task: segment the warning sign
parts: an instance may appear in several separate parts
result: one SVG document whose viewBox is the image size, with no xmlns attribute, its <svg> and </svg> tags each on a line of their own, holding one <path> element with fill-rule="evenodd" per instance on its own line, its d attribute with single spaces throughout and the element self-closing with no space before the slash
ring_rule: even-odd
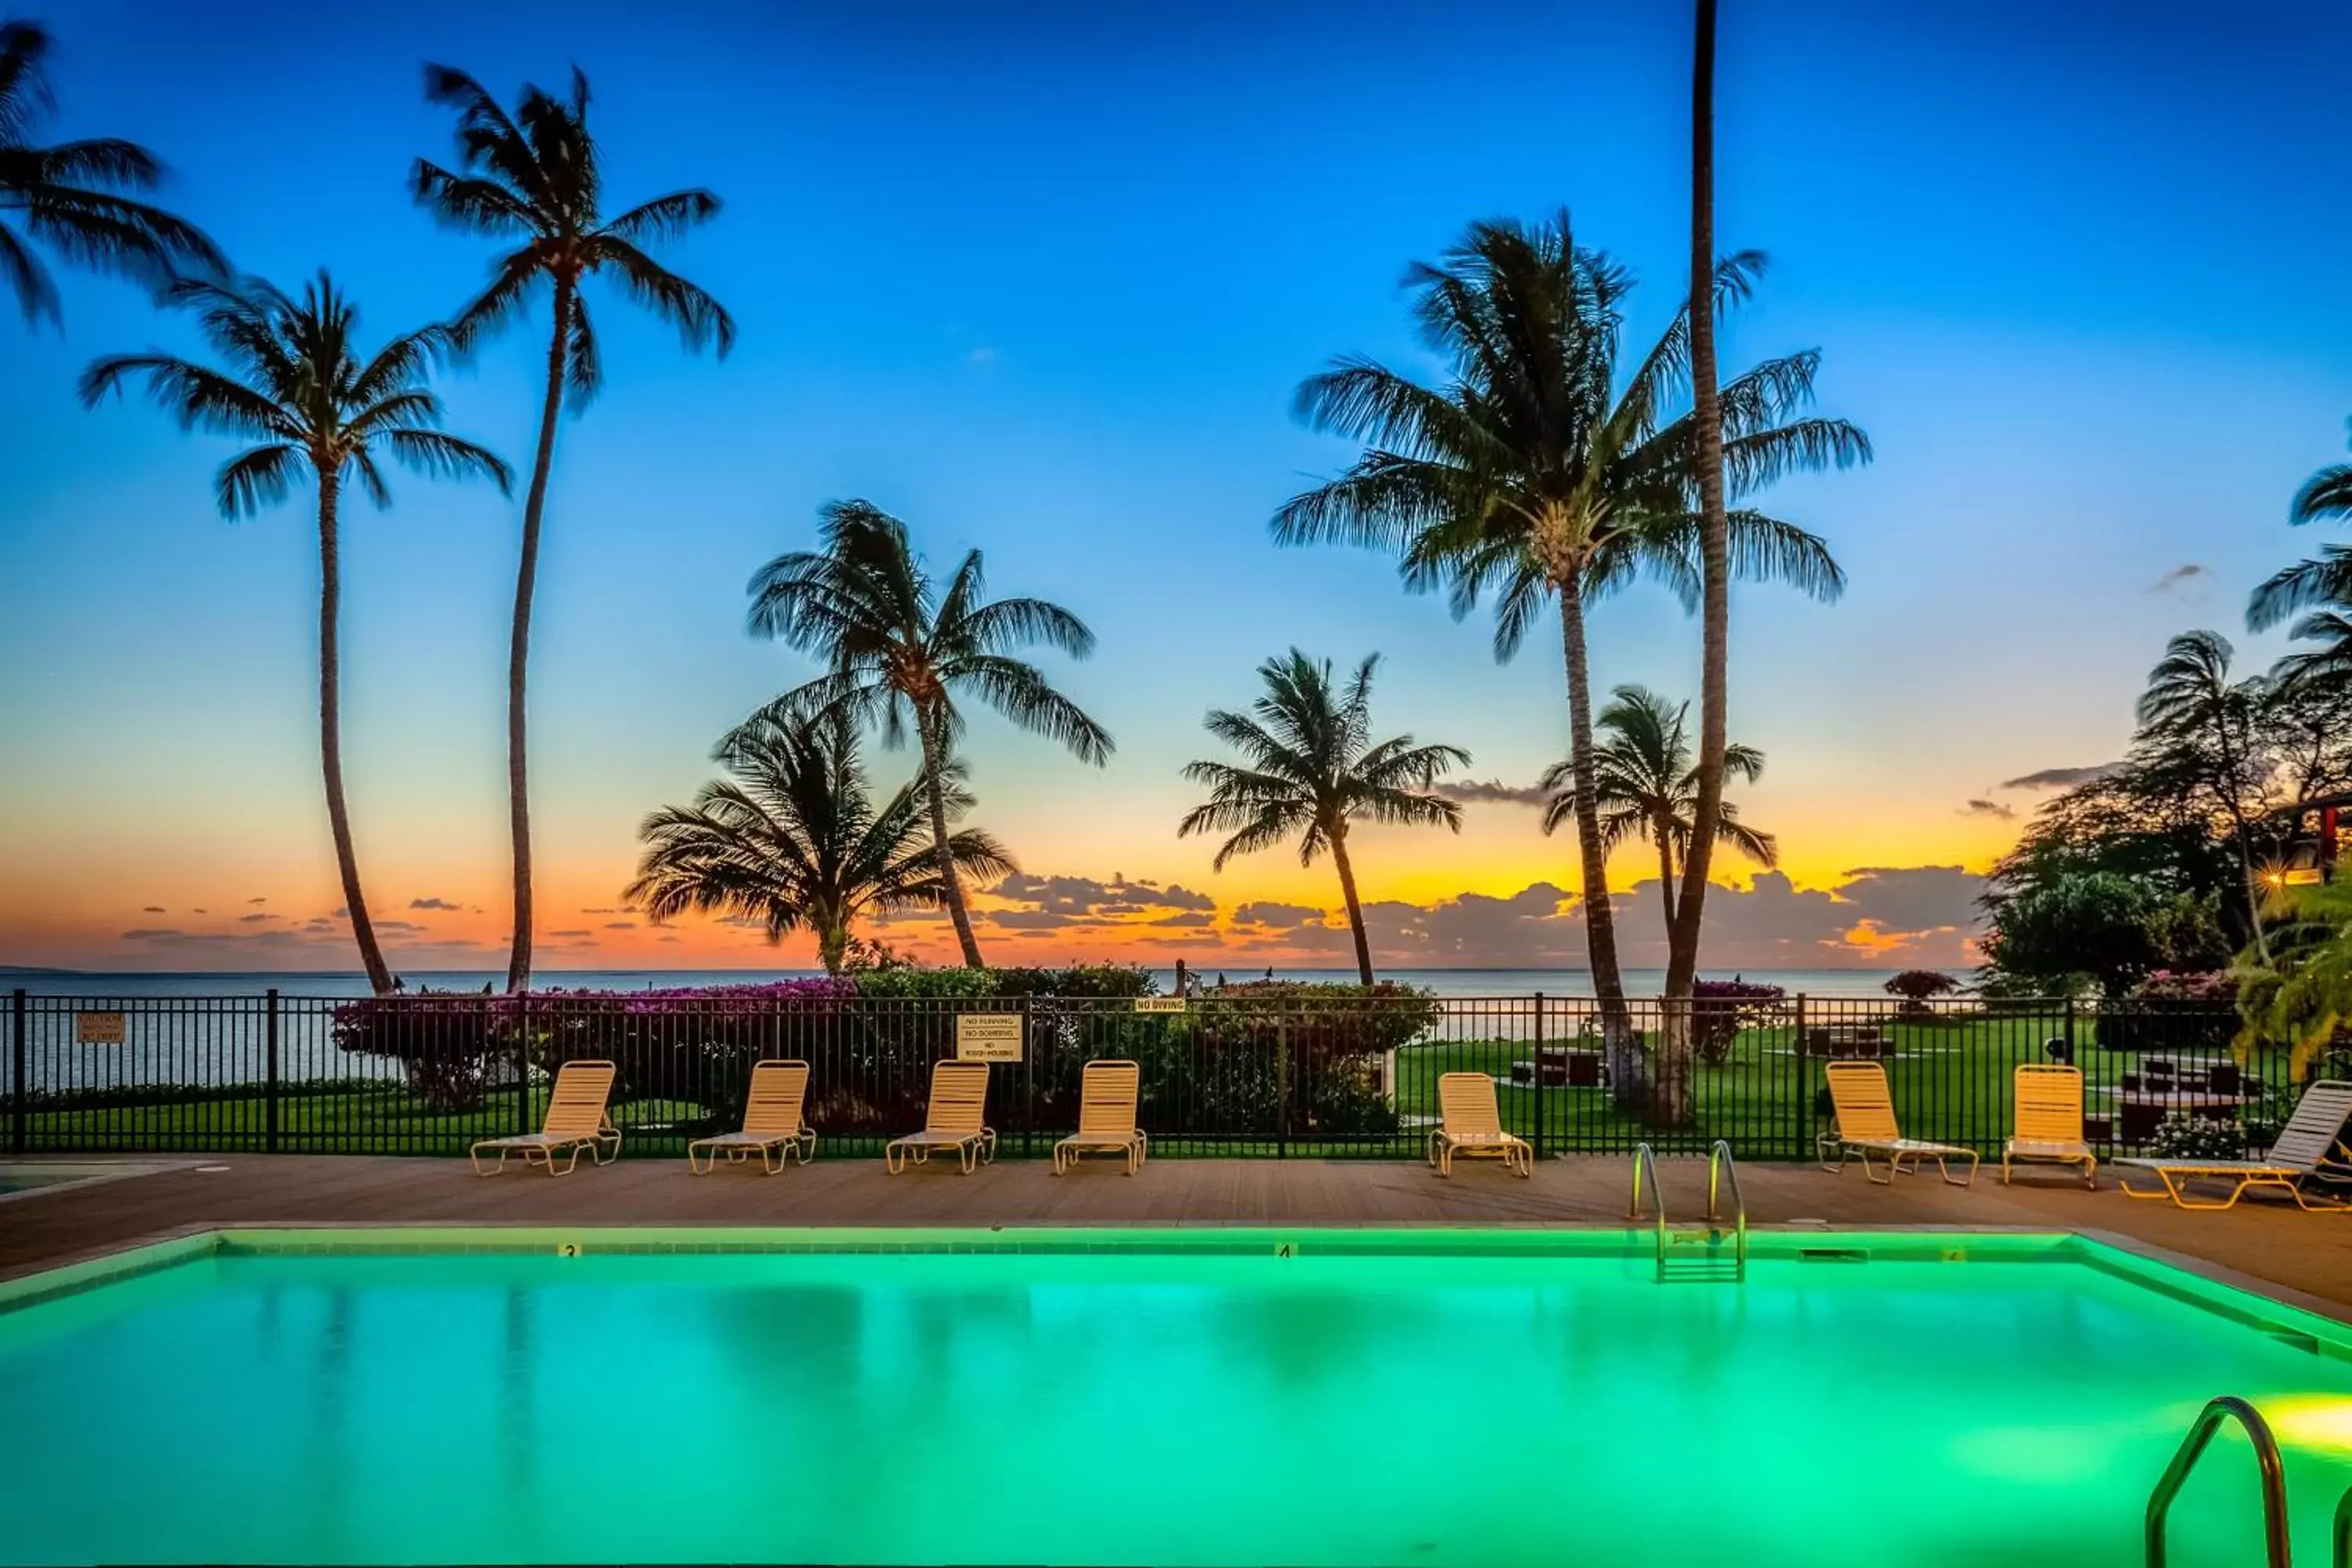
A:
<svg viewBox="0 0 2352 1568">
<path fill-rule="evenodd" d="M 1024 1022 L 1018 1014 L 990 1014 L 961 1013 L 956 1017 L 957 1057 L 961 1061 L 1017 1062 L 1023 1059 Z"/>
<path fill-rule="evenodd" d="M 1139 997 L 1134 1000 L 1134 1011 L 1140 1013 L 1163 1014 L 1179 1014 L 1186 1012 L 1186 1000 L 1181 996 L 1163 997 Z"/>
<path fill-rule="evenodd" d="M 125 1015 L 121 1012 L 77 1012 L 75 1026 L 75 1040 L 79 1045 L 121 1045 L 126 1042 Z"/>
</svg>

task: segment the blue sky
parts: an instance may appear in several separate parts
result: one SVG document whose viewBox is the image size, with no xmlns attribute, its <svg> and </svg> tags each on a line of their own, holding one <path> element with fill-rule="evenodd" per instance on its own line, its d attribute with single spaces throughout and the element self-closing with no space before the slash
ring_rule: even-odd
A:
<svg viewBox="0 0 2352 1568">
<path fill-rule="evenodd" d="M 1220 900 L 1322 898 L 1328 878 L 1273 855 L 1210 878 L 1205 847 L 1173 838 L 1202 710 L 1246 699 L 1255 663 L 1292 642 L 1342 659 L 1381 649 L 1385 722 L 1472 748 L 1477 774 L 1523 784 L 1561 747 L 1556 649 L 1541 642 L 1497 670 L 1480 626 L 1401 595 L 1381 559 L 1267 544 L 1272 507 L 1350 454 L 1287 416 L 1296 382 L 1342 351 L 1419 365 L 1395 285 L 1475 217 L 1571 209 L 1580 235 L 1637 269 L 1636 337 L 1664 324 L 1686 258 L 1687 15 L 1684 5 L 1202 5 L 1143 18 L 1120 6 L 770 6 L 428 4 L 337 11 L 84 0 L 55 16 L 60 135 L 131 135 L 173 164 L 170 198 L 252 270 L 286 282 L 327 263 L 383 333 L 448 313 L 481 281 L 487 247 L 436 230 L 404 195 L 409 160 L 446 153 L 447 120 L 418 93 L 424 59 L 461 65 L 499 91 L 587 69 L 615 204 L 698 183 L 726 199 L 725 216 L 667 258 L 728 303 L 742 335 L 727 362 L 690 357 L 615 297 L 601 300 L 610 388 L 562 437 L 538 623 L 534 713 L 543 856 L 576 903 L 617 890 L 640 814 L 704 777 L 709 740 L 803 667 L 740 633 L 742 579 L 766 556 L 807 542 L 820 500 L 862 495 L 907 518 L 937 557 L 982 544 L 1000 591 L 1047 594 L 1087 616 L 1104 649 L 1065 683 L 1120 740 L 1105 776 L 984 721 L 972 744 L 987 818 L 1034 872 L 1181 880 Z M 1982 865 L 2018 821 L 1965 809 L 2011 776 L 2118 751 L 2137 679 L 2174 629 L 2237 623 L 2246 587 L 2313 543 L 2284 523 L 2294 487 L 2339 451 L 2352 395 L 2345 299 L 2343 7 L 1730 3 L 1723 16 L 1718 233 L 1772 254 L 1771 278 L 1729 331 L 1726 364 L 1819 345 L 1823 405 L 1872 433 L 1874 468 L 1783 486 L 1773 508 L 1830 535 L 1854 586 L 1834 609 L 1760 589 L 1738 600 L 1735 727 L 1773 759 L 1748 815 L 1780 830 L 1799 885 L 1825 888 L 1856 866 Z M 64 333 L 5 326 L 11 483 L 0 504 L 0 690 L 4 948 L 119 962 L 125 917 L 253 890 L 307 910 L 331 885 L 311 758 L 311 542 L 301 508 L 232 526 L 212 512 L 207 478 L 227 449 L 132 403 L 82 412 L 71 379 L 98 353 L 192 340 L 121 284 L 69 278 Z M 394 511 L 350 519 L 348 736 L 363 847 L 388 900 L 430 893 L 499 911 L 502 652 L 516 510 L 491 492 L 404 481 Z M 1496 806 L 1458 842 L 1403 838 L 1361 868 L 1373 895 L 1420 902 L 1570 879 L 1567 847 Z M 1696 640 L 1677 607 L 1644 590 L 1601 612 L 1598 678 L 1692 689 Z M 453 428 L 527 458 L 539 332 L 523 328 L 446 387 Z"/>
</svg>

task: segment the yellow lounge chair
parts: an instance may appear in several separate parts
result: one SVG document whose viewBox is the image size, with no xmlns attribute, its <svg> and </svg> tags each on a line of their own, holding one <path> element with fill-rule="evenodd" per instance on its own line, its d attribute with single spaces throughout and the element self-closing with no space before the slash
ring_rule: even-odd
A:
<svg viewBox="0 0 2352 1568">
<path fill-rule="evenodd" d="M 979 1163 L 992 1161 L 997 1135 L 983 1123 L 988 1078 L 988 1063 L 943 1060 L 934 1063 L 924 1131 L 891 1141 L 885 1148 L 886 1168 L 893 1175 L 902 1173 L 909 1157 L 923 1163 L 934 1149 L 952 1149 L 959 1154 L 963 1173 L 970 1174 Z"/>
<path fill-rule="evenodd" d="M 810 1070 L 809 1063 L 800 1060 L 761 1060 L 752 1067 L 741 1130 L 691 1141 L 686 1149 L 690 1171 L 698 1175 L 709 1174 L 721 1152 L 737 1163 L 756 1152 L 768 1174 L 780 1173 L 788 1156 L 805 1163 L 814 1156 L 815 1134 L 803 1117 Z M 697 1150 L 704 1152 L 701 1164 L 696 1165 Z"/>
<path fill-rule="evenodd" d="M 1076 1133 L 1057 1142 L 1054 1150 L 1054 1169 L 1056 1176 L 1076 1166 L 1084 1152 L 1120 1152 L 1126 1159 L 1128 1175 L 1136 1175 L 1148 1152 L 1148 1140 L 1137 1124 L 1140 1067 L 1134 1061 L 1105 1059 L 1087 1063 L 1082 1075 L 1082 1097 Z"/>
<path fill-rule="evenodd" d="M 1501 1159 L 1507 1170 L 1521 1177 L 1532 1177 L 1532 1145 L 1501 1128 L 1495 1079 L 1486 1074 L 1467 1071 L 1443 1073 L 1438 1082 L 1442 1125 L 1429 1136 L 1426 1160 L 1442 1175 L 1450 1177 L 1454 1156 Z"/>
<path fill-rule="evenodd" d="M 526 1165 L 541 1163 L 551 1175 L 568 1173 L 575 1167 L 579 1152 L 585 1147 L 595 1163 L 603 1164 L 618 1154 L 622 1135 L 610 1121 L 606 1110 L 617 1070 L 613 1061 L 582 1059 L 563 1063 L 558 1070 L 539 1132 L 478 1141 L 469 1148 L 469 1160 L 478 1176 L 502 1173 L 509 1153 L 520 1154 Z M 479 1156 L 487 1149 L 499 1152 L 498 1164 L 487 1171 L 481 1166 Z M 553 1163 L 557 1153 L 569 1154 L 566 1164 L 560 1171 Z"/>
<path fill-rule="evenodd" d="M 1972 1184 L 1980 1156 L 1974 1149 L 1902 1137 L 1883 1065 L 1876 1062 L 1832 1062 L 1823 1068 L 1834 1109 L 1836 1130 L 1817 1139 L 1817 1150 L 1823 1168 L 1841 1174 L 1850 1155 L 1859 1159 L 1869 1181 L 1888 1185 L 1895 1174 L 1903 1173 L 1907 1161 L 1915 1173 L 1921 1161 L 1933 1158 L 1945 1183 L 1965 1186 Z M 1969 1163 L 1965 1177 L 1952 1176 L 1949 1161 L 1964 1157 Z M 1872 1165 L 1872 1155 L 1885 1156 L 1888 1173 L 1881 1176 Z M 1837 1157 L 1833 1164 L 1828 1156 L 1832 1150 Z"/>
<path fill-rule="evenodd" d="M 2330 1081 L 2310 1084 L 2265 1157 L 2260 1160 L 2126 1158 L 2117 1165 L 2153 1171 L 2162 1190 L 2141 1190 L 2124 1181 L 2119 1184 L 2127 1196 L 2171 1201 L 2183 1209 L 2208 1211 L 2228 1210 L 2251 1189 L 2258 1186 L 2283 1189 L 2305 1210 L 2340 1209 L 2348 1205 L 2329 1189 L 2352 1186 L 2352 1148 L 2345 1141 L 2346 1121 L 2352 1117 L 2352 1083 Z M 2192 1199 L 2189 1184 L 2204 1180 L 2229 1182 L 2232 1187 L 2224 1200 Z"/>
<path fill-rule="evenodd" d="M 2079 1068 L 2070 1066 L 2026 1063 L 2019 1065 L 2013 1074 L 2014 1132 L 2003 1144 L 2002 1184 L 2011 1184 L 2012 1162 L 2033 1161 L 2081 1165 L 2086 1188 L 2096 1189 L 2097 1157 L 2084 1137 L 2084 1079 Z"/>
</svg>

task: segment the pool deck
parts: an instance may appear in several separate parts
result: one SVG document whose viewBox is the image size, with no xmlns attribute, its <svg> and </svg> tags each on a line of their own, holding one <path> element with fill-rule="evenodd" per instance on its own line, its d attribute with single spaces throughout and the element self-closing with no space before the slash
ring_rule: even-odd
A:
<svg viewBox="0 0 2352 1568">
<path fill-rule="evenodd" d="M 1006 1161 L 965 1178 L 948 1161 L 890 1179 L 877 1160 L 823 1160 L 769 1179 L 744 1166 L 697 1180 L 676 1160 L 628 1160 L 557 1178 L 513 1170 L 499 1179 L 477 1179 L 462 1161 L 359 1156 L 119 1156 L 167 1168 L 155 1173 L 0 1202 L 0 1279 L 170 1236 L 226 1226 L 444 1224 L 845 1226 L 1562 1226 L 1623 1227 L 1630 1168 L 1624 1158 L 1582 1157 L 1542 1162 L 1529 1181 L 1475 1163 L 1443 1180 L 1416 1163 L 1159 1159 L 1131 1180 L 1109 1162 L 1056 1179 L 1046 1161 Z M 2005 1189 L 1993 1164 L 1969 1190 L 1943 1185 L 1931 1172 L 1878 1187 L 1853 1168 L 1837 1176 L 1807 1165 L 1753 1165 L 1738 1172 L 1752 1225 L 1870 1228 L 1915 1226 L 2079 1230 L 2197 1267 L 2199 1271 L 2352 1321 L 2352 1215 L 2307 1212 L 2259 1197 L 2223 1214 L 2199 1214 L 2125 1197 L 2103 1172 L 2101 1191 L 2086 1192 L 2056 1167 L 2033 1167 Z M 1705 1162 L 1669 1158 L 1661 1164 L 1671 1215 L 1693 1218 L 1704 1208 Z M 80 1156 L 38 1163 L 88 1165 L 104 1157 Z"/>
</svg>

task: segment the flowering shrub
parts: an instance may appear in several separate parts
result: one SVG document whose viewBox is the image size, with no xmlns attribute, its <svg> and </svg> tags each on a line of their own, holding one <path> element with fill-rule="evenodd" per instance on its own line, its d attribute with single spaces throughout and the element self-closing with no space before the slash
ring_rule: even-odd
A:
<svg viewBox="0 0 2352 1568">
<path fill-rule="evenodd" d="M 2156 1131 L 2150 1146 L 2156 1157 L 2170 1159 L 2236 1159 L 2245 1156 L 2248 1142 L 2248 1131 L 2235 1121 L 2178 1111 L 2169 1112 Z"/>
<path fill-rule="evenodd" d="M 2235 1004 L 2239 989 L 2237 977 L 2230 971 L 2179 972 L 2159 969 L 2147 975 L 2134 986 L 2129 995 L 2136 1000 L 2154 999 L 2229 1005 Z"/>
</svg>

